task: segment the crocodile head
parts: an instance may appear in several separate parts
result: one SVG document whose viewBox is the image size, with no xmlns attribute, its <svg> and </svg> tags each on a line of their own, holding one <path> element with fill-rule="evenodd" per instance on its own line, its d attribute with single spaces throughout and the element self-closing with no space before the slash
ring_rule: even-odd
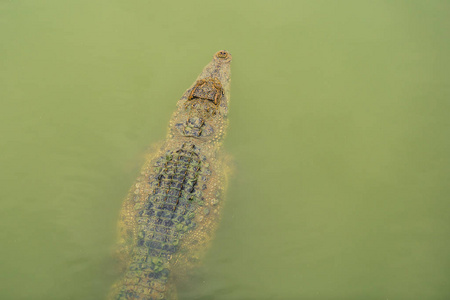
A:
<svg viewBox="0 0 450 300">
<path fill-rule="evenodd" d="M 227 119 L 230 84 L 230 70 L 231 56 L 229 52 L 222 50 L 216 53 L 210 63 L 206 65 L 202 72 L 194 83 L 184 94 L 178 103 L 178 108 L 171 121 L 171 134 L 174 136 L 182 136 L 188 138 L 192 138 L 199 139 L 203 141 L 216 141 L 222 139 L 227 123 Z"/>
</svg>

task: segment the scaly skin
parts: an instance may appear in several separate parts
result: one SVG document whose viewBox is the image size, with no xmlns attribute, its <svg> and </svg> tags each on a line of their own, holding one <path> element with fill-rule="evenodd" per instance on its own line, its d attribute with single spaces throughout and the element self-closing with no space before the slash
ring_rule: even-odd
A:
<svg viewBox="0 0 450 300">
<path fill-rule="evenodd" d="M 114 284 L 109 298 L 114 300 L 135 299 L 177 299 L 174 279 L 179 279 L 188 270 L 197 264 L 211 240 L 218 223 L 220 216 L 228 171 L 227 158 L 221 151 L 221 146 L 228 122 L 227 118 L 229 98 L 231 55 L 226 51 L 219 51 L 177 103 L 177 109 L 170 120 L 168 136 L 162 147 L 150 154 L 135 185 L 131 189 L 123 204 L 119 224 L 119 255 L 124 265 L 124 271 L 121 278 Z"/>
</svg>

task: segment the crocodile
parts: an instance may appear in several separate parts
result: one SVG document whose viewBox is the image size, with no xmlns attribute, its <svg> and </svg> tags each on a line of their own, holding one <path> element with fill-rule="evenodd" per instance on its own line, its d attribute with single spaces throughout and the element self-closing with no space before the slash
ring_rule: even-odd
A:
<svg viewBox="0 0 450 300">
<path fill-rule="evenodd" d="M 177 299 L 176 283 L 186 277 L 189 271 L 200 262 L 213 236 L 219 222 L 229 173 L 229 157 L 222 150 L 223 139 L 228 125 L 228 107 L 230 96 L 230 70 L 231 56 L 228 51 L 223 50 L 216 52 L 210 63 L 206 65 L 198 77 L 177 103 L 177 108 L 170 119 L 167 137 L 160 147 L 150 152 L 140 174 L 123 203 L 119 219 L 119 228 L 118 255 L 122 265 L 121 276 L 112 287 L 108 298 L 116 300 L 135 299 L 145 300 L 156 299 Z"/>
</svg>

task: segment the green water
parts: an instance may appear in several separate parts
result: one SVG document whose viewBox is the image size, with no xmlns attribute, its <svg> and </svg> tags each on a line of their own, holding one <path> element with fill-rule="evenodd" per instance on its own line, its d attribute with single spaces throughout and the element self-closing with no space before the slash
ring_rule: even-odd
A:
<svg viewBox="0 0 450 300">
<path fill-rule="evenodd" d="M 116 276 L 111 254 L 115 239 L 116 220 L 122 200 L 139 171 L 147 147 L 165 137 L 168 120 L 177 100 L 217 50 L 225 49 L 233 53 L 230 125 L 225 147 L 234 156 L 236 172 L 230 183 L 222 223 L 210 252 L 197 273 L 179 291 L 180 299 L 450 299 L 450 3 L 444 1 L 123 1 L 0 0 L 0 299 L 29 300 L 102 299 Z"/>
</svg>

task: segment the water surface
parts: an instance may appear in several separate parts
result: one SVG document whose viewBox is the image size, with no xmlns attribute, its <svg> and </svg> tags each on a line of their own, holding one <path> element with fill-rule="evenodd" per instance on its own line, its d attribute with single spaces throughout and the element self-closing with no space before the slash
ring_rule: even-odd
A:
<svg viewBox="0 0 450 300">
<path fill-rule="evenodd" d="M 217 50 L 226 49 L 233 53 L 230 125 L 224 148 L 235 157 L 235 173 L 230 183 L 221 226 L 207 258 L 195 276 L 178 291 L 181 299 L 450 299 L 450 202 L 450 120 L 450 56 L 450 5 L 444 1 L 121 1 L 0 1 L 0 206 L 0 298 L 19 300 L 103 299 L 115 277 L 111 252 L 115 242 L 116 219 L 124 196 L 138 173 L 148 146 L 164 138 L 169 117 L 178 99 Z"/>
</svg>

